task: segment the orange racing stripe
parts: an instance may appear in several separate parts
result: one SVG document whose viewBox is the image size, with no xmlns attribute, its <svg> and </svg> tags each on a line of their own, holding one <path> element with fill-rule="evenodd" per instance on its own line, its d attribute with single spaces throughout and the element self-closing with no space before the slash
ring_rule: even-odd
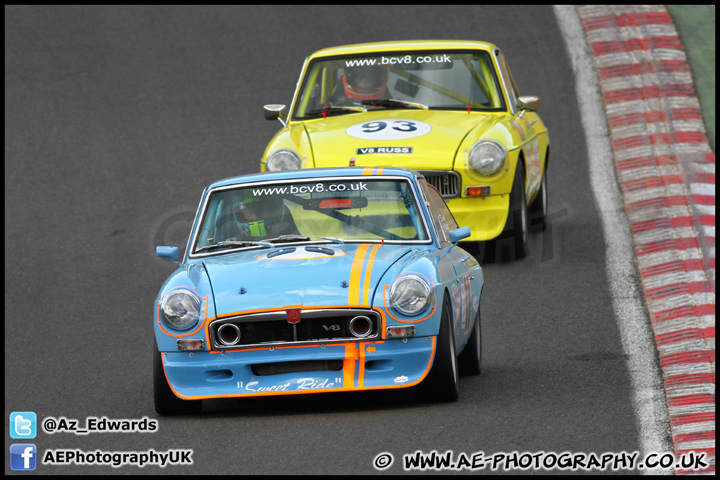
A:
<svg viewBox="0 0 720 480">
<path fill-rule="evenodd" d="M 359 342 L 358 345 L 360 355 L 359 360 L 358 384 L 358 388 L 364 387 L 364 371 L 366 348 L 369 344 L 365 342 Z"/>
<path fill-rule="evenodd" d="M 370 279 L 372 271 L 372 267 L 374 260 L 375 256 L 380 245 L 376 243 L 372 248 L 369 255 L 367 266 L 365 269 L 365 276 L 363 288 L 363 305 L 368 305 L 370 301 L 369 297 L 370 287 Z"/>
<path fill-rule="evenodd" d="M 354 388 L 354 376 L 356 360 L 356 345 L 353 343 L 345 345 L 345 358 L 343 364 L 343 389 L 350 389 Z"/>
<path fill-rule="evenodd" d="M 356 251 L 352 265 L 351 270 L 348 298 L 348 305 L 360 305 L 360 292 L 362 269 L 364 258 L 370 245 L 371 244 L 361 244 Z"/>
</svg>

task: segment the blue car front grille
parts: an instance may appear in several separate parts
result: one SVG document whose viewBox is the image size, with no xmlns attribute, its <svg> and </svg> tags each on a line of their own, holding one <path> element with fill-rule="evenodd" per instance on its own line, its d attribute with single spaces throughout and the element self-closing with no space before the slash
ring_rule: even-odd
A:
<svg viewBox="0 0 720 480">
<path fill-rule="evenodd" d="M 209 331 L 213 350 L 221 350 L 244 348 L 261 345 L 334 342 L 371 339 L 377 338 L 381 322 L 379 313 L 370 310 L 352 309 L 325 309 L 321 310 L 302 310 L 299 323 L 289 323 L 285 312 L 254 314 L 218 319 L 210 324 Z M 358 317 L 365 317 L 370 320 L 371 326 L 368 332 L 362 336 L 353 335 L 350 326 L 351 321 Z M 233 326 L 223 328 L 223 332 L 229 331 L 233 332 L 231 343 L 224 335 L 225 342 L 221 342 L 221 335 L 218 330 L 229 323 Z"/>
</svg>

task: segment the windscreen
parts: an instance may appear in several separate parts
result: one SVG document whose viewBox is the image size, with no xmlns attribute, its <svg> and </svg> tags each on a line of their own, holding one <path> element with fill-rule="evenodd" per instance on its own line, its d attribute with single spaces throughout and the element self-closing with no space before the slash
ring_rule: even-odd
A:
<svg viewBox="0 0 720 480">
<path fill-rule="evenodd" d="M 373 56 L 351 56 L 328 59 L 317 59 L 309 65 L 292 117 L 298 119 L 347 113 L 359 108 L 366 109 L 402 107 L 402 104 L 390 105 L 382 100 L 396 100 L 432 109 L 471 109 L 493 111 L 504 110 L 504 103 L 490 55 L 486 52 L 415 51 Z"/>
<path fill-rule="evenodd" d="M 429 238 L 410 184 L 408 180 L 367 180 L 354 178 L 350 180 L 316 180 L 309 182 L 278 183 L 219 189 L 212 192 L 201 214 L 201 222 L 193 246 L 193 253 L 242 247 L 242 242 L 270 242 L 300 236 L 311 238 L 320 237 L 332 237 L 348 241 L 386 241 L 396 243 L 425 241 Z"/>
</svg>

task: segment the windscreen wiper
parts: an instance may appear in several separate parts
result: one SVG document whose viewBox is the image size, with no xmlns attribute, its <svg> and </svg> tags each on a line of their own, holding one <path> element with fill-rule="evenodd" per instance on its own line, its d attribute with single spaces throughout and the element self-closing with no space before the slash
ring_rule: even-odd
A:
<svg viewBox="0 0 720 480">
<path fill-rule="evenodd" d="M 423 104 L 401 100 L 393 99 L 377 99 L 375 100 L 362 100 L 361 103 L 363 105 L 385 107 L 409 107 L 427 110 L 430 108 L 428 106 Z"/>
<path fill-rule="evenodd" d="M 194 251 L 196 253 L 200 252 L 214 248 L 233 246 L 239 246 L 237 247 L 258 245 L 270 248 L 275 247 L 270 243 L 266 242 L 248 241 L 222 241 L 217 243 L 209 245 L 204 246 Z"/>
<path fill-rule="evenodd" d="M 367 109 L 365 107 L 357 106 L 330 106 L 319 109 L 310 111 L 305 113 L 306 116 L 311 115 L 319 115 L 333 113 L 361 112 L 367 112 Z"/>
<path fill-rule="evenodd" d="M 344 244 L 344 240 L 340 238 L 334 237 L 316 236 L 294 235 L 282 235 L 279 237 L 266 240 L 266 242 L 282 242 L 305 241 L 309 241 L 313 239 L 321 239 L 333 242 L 333 243 Z"/>
</svg>

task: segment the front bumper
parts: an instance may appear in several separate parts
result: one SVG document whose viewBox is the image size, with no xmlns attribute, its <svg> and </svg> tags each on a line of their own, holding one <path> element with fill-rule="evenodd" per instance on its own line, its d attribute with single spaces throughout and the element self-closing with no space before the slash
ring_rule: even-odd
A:
<svg viewBox="0 0 720 480">
<path fill-rule="evenodd" d="M 199 352 L 169 352 L 163 355 L 163 366 L 168 383 L 177 396 L 187 400 L 268 395 L 299 394 L 408 387 L 420 383 L 428 373 L 432 364 L 436 343 L 436 337 L 409 337 L 406 342 L 398 339 L 321 345 L 285 346 L 267 347 L 221 353 Z M 333 370 L 317 371 L 294 371 L 290 373 L 268 374 L 256 374 L 257 370 L 271 371 L 273 365 L 280 365 L 286 370 L 290 362 L 320 362 L 336 365 Z"/>
<path fill-rule="evenodd" d="M 460 228 L 468 225 L 471 230 L 471 236 L 462 241 L 486 241 L 497 237 L 503 232 L 508 215 L 510 194 L 492 195 L 487 196 L 450 198 L 445 200 Z"/>
</svg>

